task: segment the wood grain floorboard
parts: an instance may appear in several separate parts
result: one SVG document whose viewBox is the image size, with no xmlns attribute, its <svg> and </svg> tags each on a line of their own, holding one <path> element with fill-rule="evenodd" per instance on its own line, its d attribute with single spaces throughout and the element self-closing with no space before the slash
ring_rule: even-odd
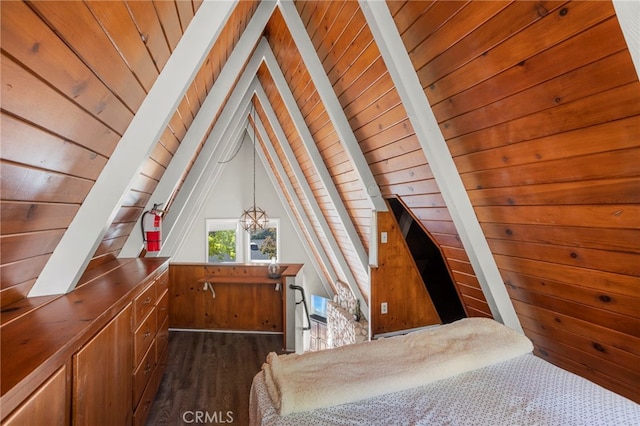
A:
<svg viewBox="0 0 640 426">
<path fill-rule="evenodd" d="M 245 425 L 249 423 L 248 411 L 250 389 L 253 377 L 258 373 L 269 352 L 282 353 L 282 335 L 260 334 L 169 331 L 169 351 L 167 368 L 158 391 L 147 422 L 147 426 L 196 424 L 197 413 L 207 413 L 209 420 L 215 418 L 218 423 Z M 216 424 L 208 420 L 207 424 Z"/>
</svg>

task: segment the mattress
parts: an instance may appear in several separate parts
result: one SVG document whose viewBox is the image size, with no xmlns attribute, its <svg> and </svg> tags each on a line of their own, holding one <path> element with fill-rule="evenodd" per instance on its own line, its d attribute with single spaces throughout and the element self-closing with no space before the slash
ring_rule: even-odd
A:
<svg viewBox="0 0 640 426">
<path fill-rule="evenodd" d="M 267 391 L 262 370 L 254 377 L 250 397 L 250 417 L 252 425 L 272 426 L 303 425 L 483 425 L 491 426 L 504 425 L 590 425 L 640 425 L 640 405 L 605 389 L 589 381 L 555 366 L 529 353 L 507 361 L 454 376 L 423 386 L 347 404 L 280 416 Z"/>
</svg>

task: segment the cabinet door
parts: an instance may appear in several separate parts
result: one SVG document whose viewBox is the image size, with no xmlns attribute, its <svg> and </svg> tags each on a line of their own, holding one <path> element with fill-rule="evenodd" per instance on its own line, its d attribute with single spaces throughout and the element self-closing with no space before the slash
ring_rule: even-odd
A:
<svg viewBox="0 0 640 426">
<path fill-rule="evenodd" d="M 49 425 L 54 426 L 58 425 L 62 426 L 67 424 L 67 417 L 68 413 L 66 407 L 66 368 L 64 365 L 55 373 L 24 402 L 3 422 L 3 426 L 38 425 Z"/>
<path fill-rule="evenodd" d="M 132 423 L 132 333 L 131 329 L 132 319 L 132 309 L 130 304 L 79 351 L 73 356 L 73 393 L 72 416 L 73 424 L 80 425 L 127 425 Z"/>
</svg>

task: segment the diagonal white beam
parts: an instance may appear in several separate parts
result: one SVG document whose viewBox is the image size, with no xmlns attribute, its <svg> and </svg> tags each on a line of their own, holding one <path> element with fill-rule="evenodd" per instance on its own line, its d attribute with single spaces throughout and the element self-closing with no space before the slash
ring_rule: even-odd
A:
<svg viewBox="0 0 640 426">
<path fill-rule="evenodd" d="M 217 120 L 207 141 L 204 145 L 180 190 L 170 211 L 163 222 L 163 246 L 158 255 L 163 256 L 170 256 L 176 253 L 177 248 L 181 243 L 182 237 L 186 235 L 186 231 L 195 219 L 194 212 L 201 208 L 201 204 L 196 208 L 193 204 L 195 199 L 199 199 L 203 203 L 202 192 L 208 190 L 205 186 L 213 177 L 212 173 L 220 168 L 211 159 L 215 152 L 218 143 L 228 143 L 229 139 L 223 137 L 229 127 L 233 128 L 236 126 L 230 126 L 231 120 L 238 120 L 243 117 L 237 116 L 236 110 L 243 104 L 242 99 L 247 94 L 250 85 L 262 61 L 262 56 L 258 52 L 264 49 L 267 44 L 266 39 L 261 39 L 258 46 L 246 65 L 244 70 Z M 215 116 L 209 116 L 209 121 L 213 120 Z"/>
<path fill-rule="evenodd" d="M 150 210 L 154 203 L 162 202 L 167 203 L 179 183 L 183 172 L 189 165 L 207 131 L 212 120 L 219 112 L 238 75 L 250 56 L 276 6 L 276 1 L 262 1 L 253 16 L 228 59 L 190 127 L 150 198 L 144 210 Z M 133 257 L 138 256 L 143 246 L 142 236 L 140 232 L 132 232 L 128 238 L 118 257 Z M 134 229 L 140 229 L 140 217 Z"/>
<path fill-rule="evenodd" d="M 88 195 L 29 293 L 29 297 L 65 293 L 73 289 L 76 285 L 122 203 L 143 163 L 149 156 L 196 74 L 236 5 L 235 1 L 203 2 L 177 47 L 149 92 Z"/>
<path fill-rule="evenodd" d="M 274 111 L 262 86 L 256 80 L 255 91 L 263 107 L 266 116 L 281 146 L 285 159 L 290 166 L 300 188 L 308 202 L 313 214 L 316 218 L 321 229 L 334 255 L 343 274 L 349 282 L 354 283 L 352 290 L 366 312 L 368 303 L 359 290 L 354 277 L 324 216 L 305 177 Z M 304 218 L 304 225 L 313 239 L 313 243 L 320 251 L 324 249 L 316 234 L 316 230 L 306 217 L 306 213 L 292 186 L 289 190 L 291 197 L 300 216 Z M 333 270 L 331 263 L 326 255 L 321 259 L 329 271 Z M 281 179 L 288 182 L 288 177 L 283 168 L 281 174 Z M 270 139 L 264 138 L 265 145 L 271 145 Z"/>
<path fill-rule="evenodd" d="M 386 3 L 360 0 L 360 5 L 403 103 L 455 225 L 495 319 L 516 330 L 522 332 L 521 326 L 485 237 L 481 228 L 447 145 L 397 29 Z"/>
<path fill-rule="evenodd" d="M 338 193 L 309 130 L 281 69 L 270 47 L 264 53 L 265 62 L 271 73 L 274 82 L 286 106 L 293 123 L 296 128 L 322 182 L 329 195 L 330 200 L 335 208 L 339 218 L 344 227 L 347 237 L 354 249 L 360 262 L 357 266 L 367 277 L 369 274 L 368 264 L 369 264 L 368 256 L 350 217 Z M 357 287 L 356 280 L 352 283 Z"/>
<path fill-rule="evenodd" d="M 295 191 L 273 146 L 269 141 L 267 132 L 260 118 L 256 117 L 256 124 L 259 137 L 264 141 L 265 151 L 259 150 L 259 156 L 282 204 L 283 205 L 300 241 L 302 242 L 308 257 L 311 261 L 316 272 L 328 294 L 332 294 L 332 290 L 318 261 L 318 256 L 321 260 L 323 265 L 328 266 L 327 270 L 331 276 L 330 279 L 335 281 L 337 277 L 331 268 L 328 258 L 313 229 L 303 209 Z M 271 159 L 275 169 L 274 171 L 269 167 L 267 157 Z M 271 106 L 260 101 L 264 109 L 266 105 Z M 278 177 L 283 186 L 279 185 Z M 312 247 L 316 249 L 316 253 L 312 249 Z M 309 235 L 310 242 L 306 235 Z M 306 241 L 311 244 L 304 244 Z M 291 200 L 292 205 L 288 203 Z"/>
<path fill-rule="evenodd" d="M 340 103 L 326 74 L 312 42 L 292 1 L 284 0 L 279 3 L 280 9 L 313 82 L 351 162 L 354 166 L 362 187 L 367 195 L 373 209 L 380 211 L 387 211 L 387 207 L 376 181 L 355 137 Z"/>
<path fill-rule="evenodd" d="M 249 93 L 242 99 L 238 99 L 231 103 L 226 105 L 211 134 L 207 139 L 200 154 L 196 160 L 173 204 L 173 208 L 169 212 L 163 222 L 163 232 L 166 236 L 159 256 L 171 256 L 178 252 L 184 243 L 188 243 L 186 238 L 189 234 L 189 229 L 194 226 L 209 196 L 212 189 L 222 173 L 224 166 L 221 162 L 228 158 L 243 136 L 248 110 Z M 245 111 L 238 111 L 239 105 L 246 105 Z"/>
</svg>

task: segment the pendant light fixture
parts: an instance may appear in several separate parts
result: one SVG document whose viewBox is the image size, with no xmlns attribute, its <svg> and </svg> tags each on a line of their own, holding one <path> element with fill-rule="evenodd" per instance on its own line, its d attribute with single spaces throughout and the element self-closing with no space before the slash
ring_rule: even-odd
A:
<svg viewBox="0 0 640 426">
<path fill-rule="evenodd" d="M 245 210 L 244 210 L 240 218 L 240 223 L 243 229 L 251 234 L 259 230 L 266 229 L 268 222 L 268 216 L 264 210 L 256 206 L 255 198 L 256 176 L 256 136 L 257 138 L 255 115 L 255 106 L 253 106 L 252 114 L 253 112 L 253 193 L 253 206 Z"/>
</svg>

